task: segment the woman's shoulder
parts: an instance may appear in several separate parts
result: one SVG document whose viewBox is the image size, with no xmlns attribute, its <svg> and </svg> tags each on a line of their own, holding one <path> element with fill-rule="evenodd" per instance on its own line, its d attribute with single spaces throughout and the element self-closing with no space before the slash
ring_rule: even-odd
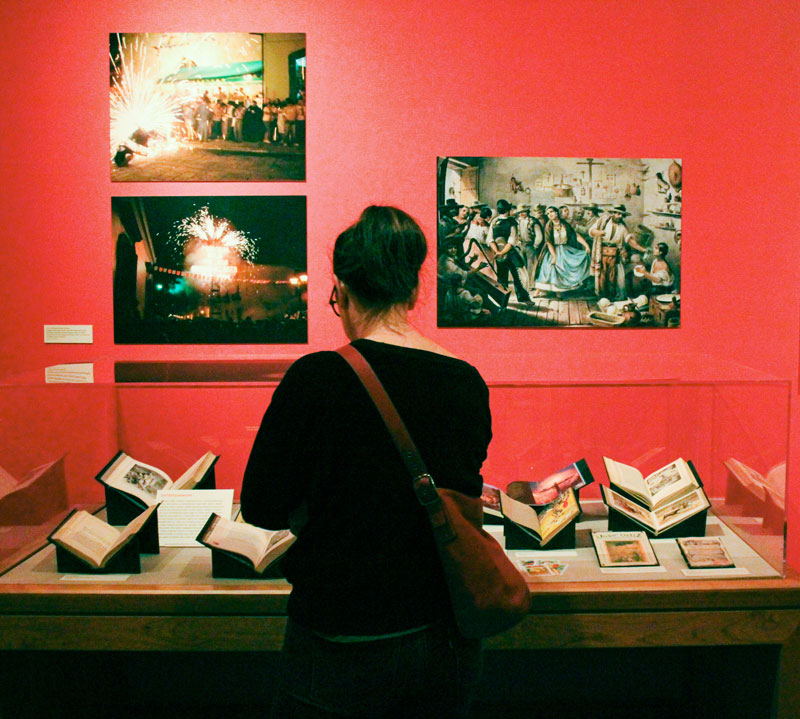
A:
<svg viewBox="0 0 800 719">
<path fill-rule="evenodd" d="M 366 339 L 356 340 L 353 344 L 377 370 L 384 365 L 392 366 L 399 371 L 434 371 L 438 368 L 443 377 L 449 377 L 457 381 L 463 381 L 468 378 L 480 384 L 486 385 L 477 368 L 430 340 L 416 343 L 412 346 L 404 346 Z M 330 382 L 341 380 L 342 376 L 352 372 L 344 358 L 336 350 L 325 350 L 306 354 L 292 363 L 284 376 L 283 383 L 311 386 L 330 387 Z"/>
<path fill-rule="evenodd" d="M 313 352 L 302 356 L 293 362 L 289 367 L 284 378 L 289 378 L 293 380 L 307 380 L 316 378 L 323 375 L 329 375 L 336 372 L 344 367 L 343 360 L 341 356 L 335 351 L 330 351 L 326 350 Z"/>
<path fill-rule="evenodd" d="M 420 340 L 408 345 L 399 345 L 367 339 L 356 340 L 353 344 L 370 361 L 392 365 L 396 370 L 410 373 L 421 372 L 438 376 L 442 382 L 460 384 L 467 380 L 471 380 L 486 386 L 478 370 L 472 365 L 429 339 L 422 337 Z"/>
</svg>

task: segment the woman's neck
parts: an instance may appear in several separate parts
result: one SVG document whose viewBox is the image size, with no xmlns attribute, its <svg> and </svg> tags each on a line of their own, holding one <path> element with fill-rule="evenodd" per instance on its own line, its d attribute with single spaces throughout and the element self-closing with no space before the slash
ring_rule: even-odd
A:
<svg viewBox="0 0 800 719">
<path fill-rule="evenodd" d="M 366 313 L 358 313 L 353 322 L 352 339 L 366 339 L 400 345 L 406 345 L 411 337 L 419 334 L 408 321 L 407 309 L 396 307 L 385 313 L 376 316 Z"/>
<path fill-rule="evenodd" d="M 363 339 L 398 346 L 413 348 L 450 356 L 455 356 L 448 351 L 424 336 L 409 323 L 406 310 L 397 308 L 384 315 L 370 319 L 363 317 L 361 322 L 357 323 L 351 336 L 350 340 Z"/>
</svg>

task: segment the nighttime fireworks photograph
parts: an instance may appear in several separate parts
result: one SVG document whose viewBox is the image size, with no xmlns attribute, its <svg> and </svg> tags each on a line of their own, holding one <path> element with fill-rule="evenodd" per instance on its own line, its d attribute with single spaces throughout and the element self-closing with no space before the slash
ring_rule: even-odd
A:
<svg viewBox="0 0 800 719">
<path fill-rule="evenodd" d="M 302 196 L 228 196 L 220 197 L 113 197 L 111 202 L 114 257 L 113 280 L 114 335 L 116 344 L 297 344 L 307 342 L 307 286 L 306 197 Z"/>
<path fill-rule="evenodd" d="M 111 33 L 109 42 L 110 104 L 110 164 L 112 181 L 305 181 L 306 109 L 306 34 L 226 32 L 222 33 Z"/>
</svg>

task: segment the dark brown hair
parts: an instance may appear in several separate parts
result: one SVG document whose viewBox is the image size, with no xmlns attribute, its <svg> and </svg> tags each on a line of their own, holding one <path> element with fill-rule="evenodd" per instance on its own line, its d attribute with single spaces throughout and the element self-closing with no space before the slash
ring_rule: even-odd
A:
<svg viewBox="0 0 800 719">
<path fill-rule="evenodd" d="M 425 237 L 417 222 L 405 212 L 395 207 L 374 205 L 366 208 L 356 223 L 350 226 L 337 237 L 333 253 L 333 270 L 335 275 L 344 282 L 366 308 L 372 311 L 381 312 L 396 304 L 409 302 L 418 285 L 419 272 L 427 253 L 427 245 Z"/>
</svg>

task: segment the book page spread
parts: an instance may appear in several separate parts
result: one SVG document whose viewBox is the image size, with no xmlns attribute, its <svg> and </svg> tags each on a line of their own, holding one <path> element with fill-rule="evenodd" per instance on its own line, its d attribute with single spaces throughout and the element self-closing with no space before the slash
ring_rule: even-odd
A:
<svg viewBox="0 0 800 719">
<path fill-rule="evenodd" d="M 543 543 L 580 513 L 573 489 L 569 489 L 568 491 L 561 495 L 544 510 L 538 516 L 542 539 Z"/>
<path fill-rule="evenodd" d="M 73 551 L 94 566 L 100 568 L 108 552 L 114 545 L 120 537 L 120 532 L 102 520 L 83 510 L 79 510 L 53 534 L 52 538 Z"/>
<path fill-rule="evenodd" d="M 541 538 L 541 532 L 537 514 L 532 507 L 516 500 L 501 491 L 500 497 L 502 512 L 508 519 L 517 524 L 532 530 Z"/>
<path fill-rule="evenodd" d="M 621 488 L 649 504 L 650 502 L 650 495 L 641 473 L 635 468 L 616 461 L 607 457 L 603 457 L 610 480 Z"/>
<path fill-rule="evenodd" d="M 104 482 L 110 486 L 137 497 L 149 505 L 155 504 L 158 491 L 168 489 L 172 486 L 172 482 L 168 475 L 156 467 L 143 463 L 123 454 L 103 478 Z"/>
<path fill-rule="evenodd" d="M 684 460 L 678 459 L 650 474 L 645 480 L 648 493 L 652 500 L 652 505 L 656 506 L 681 493 L 682 490 L 696 486 L 696 482 Z"/>
<path fill-rule="evenodd" d="M 269 548 L 269 533 L 250 524 L 225 519 L 224 517 L 218 516 L 208 530 L 204 538 L 209 545 L 235 553 L 239 554 L 249 559 L 255 567 Z"/>
</svg>

